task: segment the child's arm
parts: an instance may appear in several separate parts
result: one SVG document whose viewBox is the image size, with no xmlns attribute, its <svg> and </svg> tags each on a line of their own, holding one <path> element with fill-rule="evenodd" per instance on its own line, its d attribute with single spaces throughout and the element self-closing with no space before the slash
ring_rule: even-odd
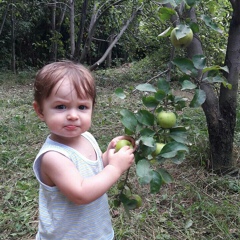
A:
<svg viewBox="0 0 240 240">
<path fill-rule="evenodd" d="M 134 161 L 134 155 L 133 153 L 134 149 L 132 149 L 127 146 L 125 146 L 116 153 L 114 149 L 110 147 L 108 149 L 104 155 L 108 162 L 108 165 L 98 174 L 92 177 L 88 178 L 83 178 L 79 173 L 77 169 L 73 163 L 69 159 L 62 155 L 56 152 L 46 152 L 42 158 L 41 165 L 41 175 L 43 182 L 51 186 L 57 186 L 60 191 L 71 201 L 77 204 L 86 204 L 91 202 L 95 200 L 107 192 L 123 173 L 125 171 L 131 166 Z"/>
</svg>

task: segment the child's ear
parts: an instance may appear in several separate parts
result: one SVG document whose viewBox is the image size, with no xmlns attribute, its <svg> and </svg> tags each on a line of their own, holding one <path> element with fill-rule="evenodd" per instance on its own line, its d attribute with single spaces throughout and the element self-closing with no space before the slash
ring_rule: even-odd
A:
<svg viewBox="0 0 240 240">
<path fill-rule="evenodd" d="M 44 121 L 44 116 L 41 108 L 37 102 L 35 100 L 33 103 L 33 107 L 36 113 L 40 119 L 40 120 Z"/>
</svg>

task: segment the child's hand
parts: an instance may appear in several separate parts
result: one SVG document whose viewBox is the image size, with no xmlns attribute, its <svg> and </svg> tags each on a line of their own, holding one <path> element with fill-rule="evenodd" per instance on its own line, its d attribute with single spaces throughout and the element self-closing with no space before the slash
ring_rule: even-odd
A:
<svg viewBox="0 0 240 240">
<path fill-rule="evenodd" d="M 114 149 L 113 148 L 115 149 L 116 145 L 119 140 L 128 140 L 132 144 L 134 151 L 136 150 L 136 146 L 134 138 L 133 138 L 129 136 L 118 136 L 111 140 L 111 142 L 109 143 L 107 151 L 110 149 Z"/>
<path fill-rule="evenodd" d="M 110 142 L 106 151 L 107 152 L 104 152 L 102 157 L 103 159 L 104 166 L 107 166 L 109 163 L 109 159 L 114 156 L 112 156 L 115 151 L 115 149 L 116 145 L 119 140 L 123 140 L 124 139 L 130 141 L 133 147 L 132 151 L 133 153 L 136 149 L 136 146 L 135 141 L 132 137 L 128 136 L 118 136 L 111 140 L 111 142 Z M 126 152 L 126 147 L 125 150 Z M 110 152 L 110 156 L 109 154 Z"/>
<path fill-rule="evenodd" d="M 105 164 L 106 162 L 105 166 L 108 164 L 113 166 L 119 170 L 121 175 L 124 171 L 125 171 L 133 164 L 134 160 L 134 156 L 133 152 L 136 150 L 136 146 L 135 141 L 132 137 L 128 136 L 120 136 L 113 139 L 112 140 L 109 144 L 106 152 L 105 153 Z M 118 141 L 124 139 L 130 141 L 133 147 L 133 149 L 128 146 L 125 146 L 121 148 L 118 152 L 115 152 L 115 148 Z"/>
<path fill-rule="evenodd" d="M 118 170 L 120 174 L 123 174 L 134 162 L 134 153 L 133 155 L 134 150 L 128 146 L 124 146 L 117 152 L 115 152 L 115 149 L 110 149 L 107 154 L 108 160 L 108 165 L 110 165 L 116 168 L 116 170 Z"/>
</svg>

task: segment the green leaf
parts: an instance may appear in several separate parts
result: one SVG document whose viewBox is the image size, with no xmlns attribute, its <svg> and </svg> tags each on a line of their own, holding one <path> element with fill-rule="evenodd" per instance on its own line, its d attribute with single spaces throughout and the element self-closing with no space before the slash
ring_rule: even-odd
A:
<svg viewBox="0 0 240 240">
<path fill-rule="evenodd" d="M 218 71 L 222 68 L 220 66 L 216 65 L 214 66 L 206 67 L 203 69 L 203 73 L 207 72 L 208 71 L 216 71 L 217 70 Z"/>
<path fill-rule="evenodd" d="M 177 152 L 176 156 L 175 156 L 172 158 L 171 159 L 173 163 L 177 164 L 181 164 L 185 159 L 185 152 L 181 151 Z"/>
<path fill-rule="evenodd" d="M 172 177 L 166 170 L 161 168 L 162 169 L 159 169 L 157 170 L 161 177 L 163 181 L 163 182 L 169 184 L 167 183 L 172 183 L 173 182 L 173 178 Z"/>
<path fill-rule="evenodd" d="M 185 229 L 186 229 L 190 228 L 193 224 L 193 221 L 190 219 L 189 218 L 185 224 Z"/>
<path fill-rule="evenodd" d="M 205 102 L 206 98 L 206 93 L 202 90 L 200 89 L 196 89 L 195 92 L 194 96 L 189 106 L 194 108 L 195 107 L 199 107 Z"/>
<path fill-rule="evenodd" d="M 232 84 L 229 83 L 225 81 L 221 83 L 225 86 L 224 87 L 229 89 L 230 91 L 232 88 Z"/>
<path fill-rule="evenodd" d="M 229 73 L 229 71 L 228 66 L 223 66 L 225 67 L 220 67 L 220 69 L 228 73 Z"/>
<path fill-rule="evenodd" d="M 155 145 L 155 141 L 153 137 L 155 135 L 155 131 L 152 130 L 148 128 L 145 128 L 141 130 L 140 133 L 140 137 L 141 135 L 140 140 L 141 140 L 143 145 L 150 147 L 154 147 Z"/>
<path fill-rule="evenodd" d="M 206 57 L 203 55 L 196 55 L 194 56 L 193 56 L 192 60 L 195 68 L 198 69 L 203 69 L 206 65 Z"/>
<path fill-rule="evenodd" d="M 146 110 L 139 110 L 136 115 L 137 121 L 144 125 L 149 126 L 153 126 L 154 124 L 154 115 L 148 111 Z"/>
<path fill-rule="evenodd" d="M 147 136 L 150 137 L 148 136 L 153 137 L 155 135 L 155 131 L 152 131 L 154 130 L 147 128 L 145 128 L 140 131 L 141 136 Z"/>
<path fill-rule="evenodd" d="M 193 89 L 197 88 L 197 85 L 193 84 L 192 82 L 188 80 L 184 80 L 182 84 L 182 86 L 181 90 L 186 90 Z"/>
<path fill-rule="evenodd" d="M 126 96 L 122 88 L 117 88 L 115 91 L 115 95 L 122 99 L 126 98 Z"/>
<path fill-rule="evenodd" d="M 122 194 L 119 196 L 120 201 L 123 203 L 126 213 L 127 212 L 129 215 L 129 210 L 132 210 L 136 208 L 137 206 L 137 201 L 134 199 L 129 199 L 126 195 Z"/>
<path fill-rule="evenodd" d="M 176 13 L 174 9 L 173 8 L 161 7 L 159 11 L 160 13 L 160 19 L 164 21 L 165 21 L 169 20 L 172 16 L 173 15 L 177 14 Z"/>
<path fill-rule="evenodd" d="M 146 83 L 144 84 L 140 84 L 135 88 L 140 91 L 152 92 L 156 92 L 156 90 L 153 85 L 149 84 L 150 83 Z"/>
<path fill-rule="evenodd" d="M 124 130 L 125 134 L 130 136 L 134 134 L 134 131 L 132 131 L 125 127 Z"/>
<path fill-rule="evenodd" d="M 146 160 L 141 160 L 137 163 L 136 167 L 136 171 L 137 175 L 139 178 L 140 185 L 141 184 L 149 184 L 152 178 L 152 173 L 151 175 L 152 169 L 150 167 L 150 163 Z"/>
<path fill-rule="evenodd" d="M 158 90 L 155 94 L 155 96 L 156 100 L 160 102 L 161 101 L 166 97 L 166 92 L 162 90 Z"/>
<path fill-rule="evenodd" d="M 189 5 L 191 7 L 195 5 L 195 3 L 199 0 L 185 0 L 188 6 Z"/>
<path fill-rule="evenodd" d="M 177 5 L 174 0 L 158 0 L 156 1 L 162 4 L 170 3 L 174 8 L 177 6 Z"/>
<path fill-rule="evenodd" d="M 168 94 L 171 88 L 170 87 L 170 83 L 164 79 L 162 78 L 160 78 L 157 84 L 158 89 L 157 93 L 160 91 L 165 92 L 163 93 Z"/>
<path fill-rule="evenodd" d="M 223 77 L 219 75 L 217 75 L 212 77 L 210 76 L 209 78 L 209 76 L 203 79 L 203 81 L 205 81 L 211 83 L 222 83 L 226 81 L 227 80 Z"/>
<path fill-rule="evenodd" d="M 169 28 L 168 28 L 163 32 L 158 35 L 160 37 L 166 37 L 170 36 L 172 29 L 170 26 Z"/>
<path fill-rule="evenodd" d="M 178 127 L 170 129 L 170 132 L 169 136 L 174 140 L 177 142 L 179 142 L 185 144 L 186 144 L 187 140 L 187 132 L 185 127 Z"/>
<path fill-rule="evenodd" d="M 148 147 L 154 147 L 155 142 L 153 137 L 147 136 L 141 136 L 140 139 L 142 141 L 143 145 L 147 146 Z"/>
<path fill-rule="evenodd" d="M 149 108 L 156 108 L 158 106 L 159 102 L 155 97 L 156 96 L 146 96 L 142 98 L 142 101 L 145 106 Z"/>
<path fill-rule="evenodd" d="M 128 110 L 127 109 L 123 109 L 120 111 L 121 117 L 122 115 L 121 121 L 125 128 L 127 128 L 129 131 L 134 132 L 135 132 L 137 124 L 138 124 L 137 120 L 134 114 Z"/>
<path fill-rule="evenodd" d="M 179 96 L 175 96 L 174 99 L 174 104 L 175 110 L 180 111 L 185 107 L 186 107 L 186 103 L 188 99 L 186 98 L 181 97 Z"/>
<path fill-rule="evenodd" d="M 174 96 L 174 103 L 185 102 L 187 101 L 187 98 L 179 96 Z"/>
<path fill-rule="evenodd" d="M 193 62 L 189 59 L 185 58 L 176 58 L 171 62 L 175 65 L 184 73 L 188 75 L 196 75 L 197 73 L 196 67 L 195 69 Z"/>
<path fill-rule="evenodd" d="M 220 33 L 223 33 L 223 29 L 222 31 L 215 22 L 213 22 L 212 18 L 206 15 L 201 15 L 201 19 L 204 21 L 207 26 Z"/>
<path fill-rule="evenodd" d="M 194 33 L 198 33 L 199 31 L 199 25 L 198 24 L 194 22 L 190 22 L 189 25 L 193 32 Z"/>
<path fill-rule="evenodd" d="M 165 145 L 161 151 L 160 156 L 161 156 L 165 158 L 171 158 L 176 156 L 178 151 L 184 151 L 188 152 L 189 151 L 187 146 L 181 143 L 175 142 L 170 142 Z"/>
<path fill-rule="evenodd" d="M 152 178 L 150 182 L 150 193 L 158 193 L 163 183 L 163 181 L 161 175 L 156 171 L 152 171 L 151 174 L 152 174 Z"/>
<path fill-rule="evenodd" d="M 155 139 L 150 137 L 141 137 L 143 138 L 141 139 L 140 137 L 140 144 L 141 142 L 139 149 L 141 149 L 141 154 L 145 160 L 146 157 L 147 159 L 149 155 L 152 154 L 155 144 Z M 146 144 L 149 143 L 148 145 L 152 145 L 150 146 L 144 145 L 142 140 L 142 139 L 145 139 L 144 138 L 146 139 L 146 141 L 150 140 L 148 141 L 150 142 L 146 142 Z"/>
<path fill-rule="evenodd" d="M 178 40 L 184 37 L 190 33 L 191 29 L 189 26 L 190 25 L 180 24 L 175 28 L 176 37 Z"/>
</svg>

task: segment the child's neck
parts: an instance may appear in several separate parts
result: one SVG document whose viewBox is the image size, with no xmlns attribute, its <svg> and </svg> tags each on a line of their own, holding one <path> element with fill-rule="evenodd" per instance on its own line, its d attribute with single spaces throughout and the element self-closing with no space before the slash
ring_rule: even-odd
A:
<svg viewBox="0 0 240 240">
<path fill-rule="evenodd" d="M 67 138 L 59 137 L 55 135 L 51 134 L 50 137 L 51 140 L 58 142 L 74 149 L 87 158 L 87 159 L 92 160 L 96 160 L 97 158 L 96 153 L 92 145 L 86 138 L 81 135 L 77 137 L 73 138 Z"/>
</svg>

